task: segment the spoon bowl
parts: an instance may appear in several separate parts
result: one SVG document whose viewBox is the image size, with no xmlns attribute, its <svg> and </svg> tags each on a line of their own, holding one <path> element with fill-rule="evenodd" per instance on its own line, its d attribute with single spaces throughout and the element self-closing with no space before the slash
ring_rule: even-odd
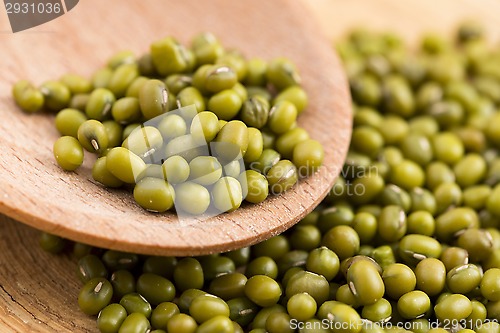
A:
<svg viewBox="0 0 500 333">
<path fill-rule="evenodd" d="M 256 243 L 286 230 L 311 211 L 327 194 L 342 167 L 349 143 L 352 117 L 347 83 L 339 61 L 317 24 L 308 18 L 307 11 L 300 2 L 283 0 L 264 1 L 198 0 L 169 1 L 133 0 L 125 2 L 118 0 L 87 0 L 81 2 L 70 12 L 46 24 L 12 35 L 5 19 L 0 24 L 0 43 L 2 50 L 0 61 L 3 78 L 0 82 L 0 111 L 3 116 L 0 125 L 0 212 L 28 225 L 72 240 L 106 248 L 152 255 L 198 255 L 231 250 Z M 309 96 L 309 105 L 299 118 L 299 125 L 309 131 L 311 137 L 321 142 L 325 149 L 324 165 L 313 176 L 303 179 L 287 193 L 270 197 L 261 204 L 244 204 L 240 209 L 205 220 L 178 220 L 173 213 L 157 214 L 148 212 L 138 206 L 128 191 L 106 189 L 92 179 L 91 170 L 95 158 L 87 153 L 83 165 L 75 172 L 66 172 L 57 167 L 51 148 L 58 136 L 53 116 L 45 113 L 25 114 L 13 103 L 10 87 L 19 79 L 30 79 L 37 85 L 70 72 L 89 76 L 117 51 L 129 49 L 140 55 L 148 50 L 151 42 L 171 34 L 186 44 L 196 33 L 211 30 L 226 47 L 240 50 L 248 57 L 260 57 L 268 60 L 280 56 L 288 57 L 297 64 L 303 80 L 303 86 Z"/>
</svg>

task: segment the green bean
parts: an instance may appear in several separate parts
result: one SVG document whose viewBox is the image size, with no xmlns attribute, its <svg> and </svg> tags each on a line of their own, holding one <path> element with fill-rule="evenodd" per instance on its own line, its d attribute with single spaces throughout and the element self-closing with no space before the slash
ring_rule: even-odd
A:
<svg viewBox="0 0 500 333">
<path fill-rule="evenodd" d="M 44 106 L 45 102 L 45 98 L 43 93 L 39 90 L 34 87 L 30 82 L 25 80 L 17 81 L 12 90 L 13 96 L 15 101 L 21 109 L 27 112 L 32 113 L 39 111 Z"/>
</svg>

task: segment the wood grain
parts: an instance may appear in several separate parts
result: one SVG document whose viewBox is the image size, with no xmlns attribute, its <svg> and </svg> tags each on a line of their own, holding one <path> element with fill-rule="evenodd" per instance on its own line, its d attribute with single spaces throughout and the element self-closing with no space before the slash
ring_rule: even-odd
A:
<svg viewBox="0 0 500 333">
<path fill-rule="evenodd" d="M 347 84 L 339 63 L 314 20 L 301 20 L 305 9 L 300 2 L 258 0 L 254 1 L 213 0 L 201 3 L 197 0 L 177 1 L 127 1 L 126 5 L 120 0 L 85 0 L 66 15 L 42 26 L 13 35 L 4 32 L 0 37 L 3 52 L 0 63 L 4 77 L 0 83 L 0 106 L 4 121 L 0 122 L 0 132 L 3 138 L 0 142 L 0 187 L 3 192 L 0 198 L 0 212 L 39 229 L 74 240 L 102 247 L 147 254 L 166 255 L 194 255 L 225 251 L 252 244 L 284 231 L 313 209 L 326 195 L 341 167 L 347 150 L 351 127 L 351 114 Z M 65 172 L 57 166 L 52 155 L 52 146 L 58 135 L 51 118 L 44 114 L 26 115 L 16 108 L 10 95 L 10 88 L 17 79 L 30 78 L 37 84 L 69 72 L 91 75 L 110 55 L 126 47 L 140 54 L 147 51 L 150 43 L 167 35 L 175 36 L 185 43 L 197 33 L 209 30 L 219 36 L 225 46 L 242 50 L 248 57 L 257 56 L 269 59 L 279 56 L 290 57 L 300 69 L 304 87 L 310 98 L 309 106 L 299 119 L 299 124 L 309 131 L 312 137 L 322 142 L 325 148 L 324 167 L 283 195 L 273 197 L 258 205 L 248 205 L 229 214 L 224 214 L 202 221 L 196 219 L 180 220 L 172 213 L 152 214 L 136 205 L 131 194 L 122 190 L 107 190 L 93 181 L 91 175 L 92 156 L 88 156 L 83 166 L 75 172 Z"/>
<path fill-rule="evenodd" d="M 95 320 L 82 314 L 77 306 L 77 297 L 80 283 L 76 276 L 76 263 L 67 256 L 57 256 L 46 253 L 38 245 L 39 231 L 18 223 L 4 216 L 0 216 L 0 332 L 5 333 L 30 332 L 50 333 L 55 332 L 97 332 Z"/>
<path fill-rule="evenodd" d="M 74 274 L 75 263 L 66 257 L 51 256 L 38 249 L 38 232 L 33 230 L 6 217 L 0 217 L 0 333 L 21 332 L 97 332 L 94 319 L 79 313 L 76 301 L 78 290 L 78 283 Z M 497 42 L 500 36 L 500 28 L 492 18 L 494 14 L 500 12 L 500 2 L 495 0 L 442 0 L 438 1 L 418 0 L 348 0 L 303 0 L 314 11 L 328 36 L 338 38 L 349 29 L 360 24 L 379 29 L 393 28 L 399 30 L 408 40 L 417 41 L 421 31 L 436 30 L 449 33 L 461 19 L 473 17 L 481 19 L 488 28 L 493 40 Z M 303 19 L 314 20 L 316 16 L 308 16 Z M 5 18 L 0 15 L 0 26 Z M 100 54 L 106 56 L 110 54 Z"/>
</svg>

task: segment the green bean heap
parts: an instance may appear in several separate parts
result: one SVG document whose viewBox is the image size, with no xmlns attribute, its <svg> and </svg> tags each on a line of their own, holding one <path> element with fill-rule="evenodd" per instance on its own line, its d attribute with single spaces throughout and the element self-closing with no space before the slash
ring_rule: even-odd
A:
<svg viewBox="0 0 500 333">
<path fill-rule="evenodd" d="M 197 215 L 208 213 L 215 214 L 236 210 L 244 199 L 251 203 L 261 203 L 270 194 L 278 194 L 291 188 L 300 178 L 313 174 L 322 164 L 324 155 L 323 148 L 319 142 L 310 138 L 308 132 L 296 124 L 297 117 L 307 107 L 307 94 L 300 86 L 300 78 L 296 66 L 286 58 L 277 58 L 268 62 L 258 58 L 246 59 L 238 52 L 224 49 L 218 40 L 209 32 L 195 36 L 189 48 L 168 37 L 154 42 L 146 54 L 138 58 L 130 51 L 122 51 L 110 58 L 106 67 L 99 70 L 90 79 L 74 74 L 68 74 L 55 81 L 47 81 L 37 88 L 25 80 L 17 82 L 13 88 L 14 99 L 23 110 L 30 113 L 42 110 L 57 112 L 55 124 L 61 136 L 54 144 L 54 156 L 61 169 L 72 171 L 80 167 L 84 160 L 84 150 L 98 155 L 91 174 L 94 179 L 105 186 L 116 188 L 133 186 L 134 199 L 142 208 L 155 212 L 164 212 L 175 207 L 178 214 Z"/>
<path fill-rule="evenodd" d="M 355 108 L 353 134 L 350 152 L 343 171 L 329 195 L 317 209 L 288 231 L 254 246 L 226 253 L 193 258 L 149 257 L 90 248 L 81 244 L 74 244 L 74 253 L 79 259 L 78 274 L 84 285 L 79 296 L 79 305 L 86 314 L 98 315 L 97 324 L 101 332 L 196 332 L 308 333 L 459 332 L 500 333 L 500 158 L 497 153 L 500 142 L 500 52 L 488 48 L 480 28 L 473 24 L 465 24 L 459 29 L 456 41 L 433 35 L 425 36 L 417 52 L 408 50 L 397 36 L 357 30 L 338 46 L 349 76 Z M 64 247 L 64 240 L 44 234 L 42 238 L 43 247 L 55 253 Z"/>
</svg>

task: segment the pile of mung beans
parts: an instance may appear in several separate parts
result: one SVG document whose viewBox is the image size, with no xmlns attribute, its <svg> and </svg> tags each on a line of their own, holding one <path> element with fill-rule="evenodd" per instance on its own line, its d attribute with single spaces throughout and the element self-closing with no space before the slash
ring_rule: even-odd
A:
<svg viewBox="0 0 500 333">
<path fill-rule="evenodd" d="M 291 188 L 301 178 L 313 174 L 322 164 L 324 155 L 323 148 L 319 142 L 310 138 L 306 130 L 297 125 L 297 117 L 306 108 L 308 100 L 306 92 L 300 87 L 300 77 L 296 66 L 287 58 L 278 58 L 268 61 L 257 58 L 247 59 L 237 51 L 224 49 L 216 37 L 209 33 L 203 33 L 193 38 L 189 48 L 169 36 L 151 44 L 149 52 L 140 57 L 129 51 L 121 51 L 109 59 L 107 66 L 95 72 L 91 79 L 75 74 L 64 75 L 58 80 L 47 81 L 38 87 L 23 79 L 13 86 L 13 96 L 18 105 L 26 112 L 37 112 L 41 110 L 56 112 L 55 125 L 61 136 L 55 143 L 53 148 L 55 159 L 62 169 L 72 171 L 80 167 L 84 160 L 84 150 L 98 155 L 92 170 L 93 179 L 105 186 L 114 188 L 125 187 L 132 188 L 135 201 L 144 209 L 154 212 L 163 212 L 175 209 L 177 214 L 196 215 L 229 212 L 239 208 L 243 200 L 252 203 L 261 203 L 270 194 L 278 194 Z"/>
<path fill-rule="evenodd" d="M 500 50 L 489 49 L 480 26 L 468 22 L 460 27 L 454 40 L 430 34 L 423 37 L 419 48 L 411 51 L 394 33 L 377 34 L 364 30 L 355 30 L 338 48 L 348 74 L 354 103 L 354 127 L 350 151 L 344 168 L 330 194 L 319 207 L 288 231 L 256 245 L 230 252 L 199 257 L 146 257 L 74 244 L 73 252 L 78 261 L 78 275 L 84 285 L 77 299 L 82 311 L 90 315 L 98 315 L 97 324 L 101 332 L 141 332 L 196 333 L 219 332 L 286 333 L 433 332 L 500 332 L 500 158 L 497 153 L 500 143 Z M 67 244 L 61 238 L 44 234 L 40 242 L 46 250 L 59 253 Z"/>
</svg>

